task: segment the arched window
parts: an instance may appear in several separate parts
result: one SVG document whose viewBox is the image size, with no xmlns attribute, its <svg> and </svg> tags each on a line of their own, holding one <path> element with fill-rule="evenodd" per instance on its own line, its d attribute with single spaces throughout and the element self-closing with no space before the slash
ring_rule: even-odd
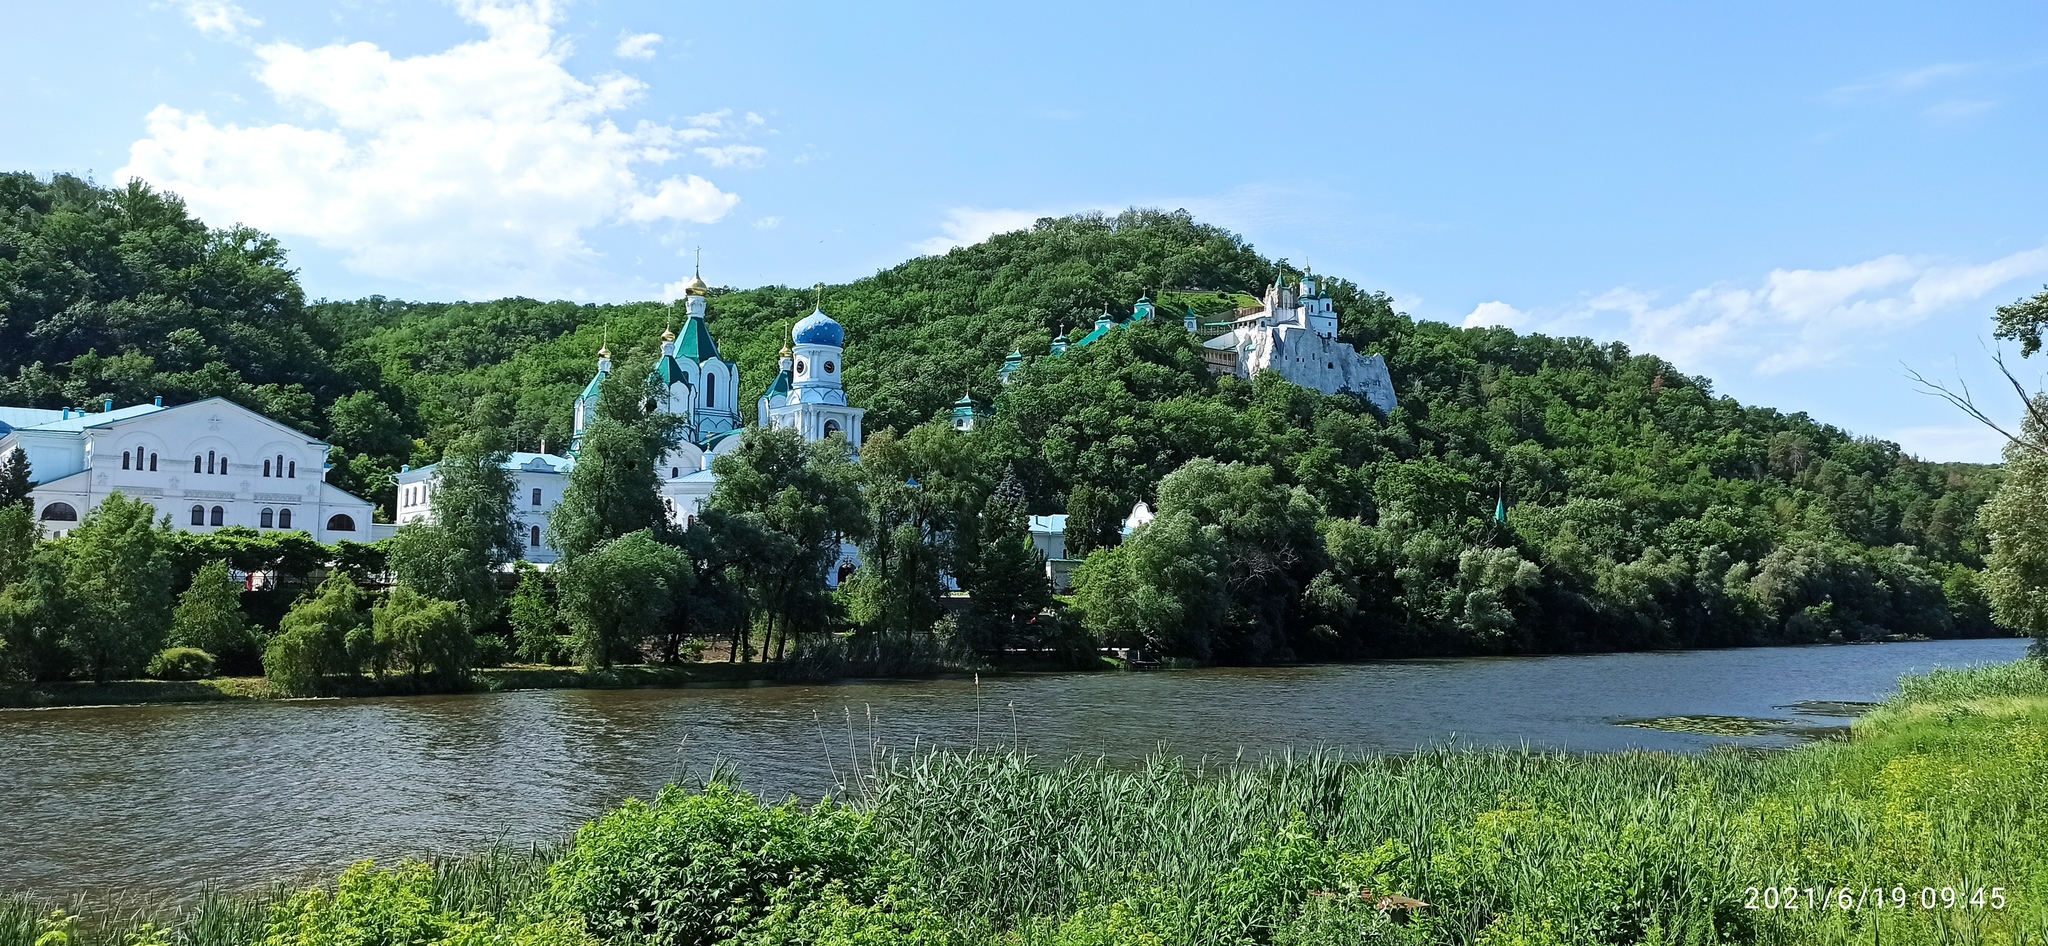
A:
<svg viewBox="0 0 2048 946">
<path fill-rule="evenodd" d="M 356 530 L 356 526 L 351 516 L 343 514 L 337 514 L 329 518 L 326 527 L 328 531 L 337 532 L 352 532 Z"/>
<path fill-rule="evenodd" d="M 278 522 L 278 528 L 283 529 L 288 529 L 292 528 L 292 512 L 290 508 L 279 509 Z"/>
<path fill-rule="evenodd" d="M 220 526 L 224 525 L 224 509 L 220 506 L 215 506 L 210 509 L 209 525 L 214 526 Z"/>
<path fill-rule="evenodd" d="M 266 459 L 263 463 L 262 470 L 262 476 L 266 477 L 270 477 L 272 468 L 270 461 Z"/>
<path fill-rule="evenodd" d="M 208 451 L 207 458 L 207 467 L 206 472 L 210 474 L 215 472 L 216 460 L 216 455 L 214 451 Z"/>
<path fill-rule="evenodd" d="M 149 454 L 149 472 L 155 472 L 158 470 L 158 454 L 153 452 Z"/>
<path fill-rule="evenodd" d="M 680 467 L 672 467 L 672 478 L 680 478 Z"/>
<path fill-rule="evenodd" d="M 40 518 L 45 521 L 62 522 L 73 522 L 78 521 L 78 515 L 74 507 L 67 503 L 61 502 L 54 502 L 44 507 Z"/>
<path fill-rule="evenodd" d="M 824 424 L 823 433 L 827 436 L 840 432 L 840 426 L 836 420 L 826 420 Z"/>
<path fill-rule="evenodd" d="M 224 455 L 220 457 L 219 470 L 219 474 L 224 476 L 228 474 L 228 460 Z"/>
<path fill-rule="evenodd" d="M 717 388 L 715 374 L 707 372 L 705 376 L 706 402 L 706 407 L 715 407 Z"/>
<path fill-rule="evenodd" d="M 537 507 L 542 504 L 542 492 L 541 488 L 536 487 L 531 490 L 531 505 Z"/>
<path fill-rule="evenodd" d="M 274 510 L 268 507 L 264 507 L 260 512 L 259 523 L 261 528 L 273 528 L 275 516 Z"/>
<path fill-rule="evenodd" d="M 288 462 L 287 469 L 287 478 L 296 478 L 296 461 L 294 460 Z"/>
<path fill-rule="evenodd" d="M 196 454 L 194 460 L 194 473 L 198 474 L 202 472 L 202 458 Z"/>
<path fill-rule="evenodd" d="M 542 544 L 540 527 L 536 525 L 530 527 L 530 537 L 529 548 L 539 548 Z"/>
<path fill-rule="evenodd" d="M 125 450 L 122 455 L 122 470 L 128 470 L 131 468 L 131 454 Z"/>
<path fill-rule="evenodd" d="M 190 524 L 196 526 L 203 526 L 205 523 L 205 508 L 201 505 L 193 505 L 190 511 Z"/>
</svg>

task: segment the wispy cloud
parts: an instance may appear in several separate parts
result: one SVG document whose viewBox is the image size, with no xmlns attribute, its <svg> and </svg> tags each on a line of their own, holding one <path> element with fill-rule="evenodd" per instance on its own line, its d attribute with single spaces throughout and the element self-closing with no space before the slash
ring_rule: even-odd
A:
<svg viewBox="0 0 2048 946">
<path fill-rule="evenodd" d="M 1940 63 L 1910 69 L 1880 74 L 1834 88 L 1827 93 L 1828 97 L 1842 102 L 1916 92 L 1977 73 L 1984 67 L 1982 63 Z"/>
<path fill-rule="evenodd" d="M 642 60 L 653 59 L 656 53 L 655 47 L 665 40 L 661 34 L 649 32 L 622 36 L 614 48 L 613 53 L 617 58 Z"/>
<path fill-rule="evenodd" d="M 1981 300 L 2014 281 L 2048 273 L 2048 245 L 1982 263 L 1956 263 L 1894 254 L 1834 269 L 1778 269 L 1752 284 L 1719 283 L 1667 302 L 1660 294 L 1624 285 L 1571 304 L 1523 309 L 1499 301 L 1480 304 L 1463 320 L 1467 326 L 1502 325 L 1554 334 L 1578 334 L 1620 338 L 1639 349 L 1661 355 L 1690 370 L 1743 368 L 1764 376 L 1827 363 L 1878 343 L 1884 336 L 1912 327 L 1943 311 Z"/>
<path fill-rule="evenodd" d="M 1960 121 L 1969 119 L 1993 110 L 1997 103 L 1991 101 L 1971 100 L 1973 101 L 1956 100 L 1937 103 L 1922 110 L 1923 114 L 1931 118 L 1944 121 Z"/>
<path fill-rule="evenodd" d="M 945 219 L 939 223 L 940 235 L 909 244 L 920 255 L 939 255 L 956 248 L 981 242 L 996 234 L 1030 228 L 1040 217 L 1054 215 L 1046 212 L 1005 208 L 991 209 L 961 207 L 948 210 Z"/>
<path fill-rule="evenodd" d="M 189 22 L 203 33 L 217 38 L 230 39 L 239 39 L 244 29 L 262 25 L 260 21 L 229 0 L 184 0 L 180 5 Z"/>
<path fill-rule="evenodd" d="M 766 156 L 766 149 L 756 146 L 735 144 L 720 146 L 695 148 L 695 153 L 709 160 L 713 166 L 722 168 L 738 166 L 747 167 L 758 165 L 762 157 Z"/>
</svg>

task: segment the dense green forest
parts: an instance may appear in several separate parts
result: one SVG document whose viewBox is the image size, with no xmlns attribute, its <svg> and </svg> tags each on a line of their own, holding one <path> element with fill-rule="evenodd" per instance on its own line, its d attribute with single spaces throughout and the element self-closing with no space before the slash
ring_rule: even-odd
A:
<svg viewBox="0 0 2048 946">
<path fill-rule="evenodd" d="M 1213 378 L 1177 319 L 1132 325 L 1058 358 L 1045 355 L 1052 337 L 1166 287 L 1247 291 L 1299 272 L 1181 211 L 1062 217 L 823 291 L 823 307 L 847 328 L 846 382 L 872 437 L 855 477 L 816 457 L 782 467 L 860 491 L 867 508 L 843 520 L 871 556 L 910 555 L 826 602 L 822 619 L 783 636 L 848 628 L 922 636 L 954 634 L 984 650 L 1127 643 L 1194 660 L 1255 661 L 1383 655 L 1725 645 L 1999 633 L 1980 576 L 1989 547 L 1975 515 L 2000 482 L 1997 467 L 1927 462 L 1812 419 L 1715 396 L 1709 381 L 1619 344 L 1420 322 L 1396 311 L 1387 296 L 1329 277 L 1345 340 L 1386 357 L 1402 405 L 1390 415 L 1269 378 Z M 306 301 L 278 242 L 258 232 L 208 229 L 169 194 L 14 173 L 0 176 L 0 403 L 44 407 L 227 395 L 335 443 L 333 482 L 388 505 L 399 466 L 437 461 L 469 431 L 508 431 L 491 449 L 559 449 L 568 439 L 572 404 L 606 342 L 628 367 L 648 361 L 680 307 L 656 303 Z M 1071 601 L 1047 604 L 1043 619 L 989 614 L 978 632 L 933 602 L 941 572 L 997 586 L 990 543 L 1022 513 L 1070 513 L 1069 548 L 1090 552 Z M 661 616 L 680 633 L 751 635 L 789 609 L 739 557 L 651 525 L 655 538 L 683 552 L 705 611 Z M 722 352 L 740 363 L 749 414 L 792 324 L 817 302 L 810 289 L 713 290 L 708 313 Z M 992 410 L 990 422 L 968 436 L 930 425 L 966 391 Z M 729 494 L 722 509 L 778 536 L 769 489 L 754 507 Z M 1116 524 L 1137 500 L 1156 505 L 1160 519 L 1123 542 Z M 920 559 L 887 542 L 907 516 L 936 551 Z M 948 488 L 892 499 L 883 472 Z M 1012 348 L 1034 357 L 1005 387 L 995 373 Z"/>
</svg>

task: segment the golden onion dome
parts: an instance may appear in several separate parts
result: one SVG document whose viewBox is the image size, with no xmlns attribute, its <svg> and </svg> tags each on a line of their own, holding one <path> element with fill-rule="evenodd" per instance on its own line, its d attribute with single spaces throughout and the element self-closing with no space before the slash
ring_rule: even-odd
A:
<svg viewBox="0 0 2048 946">
<path fill-rule="evenodd" d="M 677 337 L 671 328 L 663 330 L 662 339 L 665 342 L 674 342 Z"/>
<path fill-rule="evenodd" d="M 693 276 L 691 280 L 684 288 L 685 295 L 704 296 L 708 294 L 708 286 L 701 278 L 701 274 Z"/>
<path fill-rule="evenodd" d="M 608 347 L 601 347 L 598 352 L 598 357 L 608 359 L 612 355 L 609 351 Z"/>
</svg>

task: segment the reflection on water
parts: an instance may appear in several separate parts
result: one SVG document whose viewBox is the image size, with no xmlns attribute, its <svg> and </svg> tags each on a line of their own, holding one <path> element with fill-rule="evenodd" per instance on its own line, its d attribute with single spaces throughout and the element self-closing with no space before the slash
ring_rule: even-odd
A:
<svg viewBox="0 0 2048 946">
<path fill-rule="evenodd" d="M 132 886 L 177 894 L 212 882 L 233 887 L 337 868 L 356 859 L 473 851 L 496 842 L 554 841 L 622 798 L 649 795 L 677 775 L 734 762 L 748 787 L 768 795 L 819 795 L 833 790 L 832 764 L 872 737 L 898 749 L 1015 742 L 1044 757 L 1099 756 L 1131 761 L 1157 749 L 1217 759 L 1317 746 L 1401 752 L 1429 744 L 1526 745 L 1594 751 L 1632 747 L 1690 752 L 1719 742 L 1784 746 L 1786 734 L 1737 739 L 1618 725 L 1631 720 L 1707 716 L 1787 719 L 1799 701 L 1879 700 L 1901 673 L 2020 657 L 2025 642 L 2007 640 L 1553 657 L 1404 661 L 1354 665 L 1137 674 L 1085 674 L 709 690 L 553 691 L 361 700 L 0 712 L 0 891 L 26 889 L 53 895 Z"/>
</svg>

